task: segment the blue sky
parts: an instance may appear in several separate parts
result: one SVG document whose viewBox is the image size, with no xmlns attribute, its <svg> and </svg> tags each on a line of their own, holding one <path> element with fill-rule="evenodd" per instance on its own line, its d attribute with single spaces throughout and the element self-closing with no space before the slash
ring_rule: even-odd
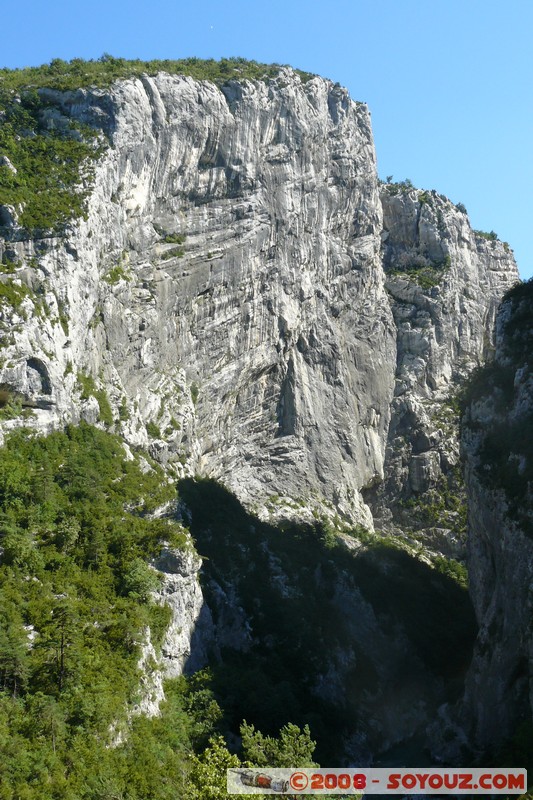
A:
<svg viewBox="0 0 533 800">
<path fill-rule="evenodd" d="M 261 2 L 237 0 L 189 2 L 165 0 L 116 0 L 81 2 L 61 0 L 26 0 L 3 9 L 0 66 L 16 67 L 43 63 L 55 58 L 98 58 L 105 52 L 128 58 L 161 58 L 242 56 L 260 61 L 285 63 L 326 76 L 346 86 L 354 99 L 366 101 L 371 109 L 380 176 L 393 175 L 395 180 L 410 179 L 417 187 L 437 190 L 467 207 L 474 228 L 494 230 L 513 247 L 523 278 L 533 275 L 533 254 L 529 239 L 532 225 L 533 147 L 533 2 L 527 0 L 332 0 L 328 3 L 297 0 L 272 0 Z"/>
</svg>

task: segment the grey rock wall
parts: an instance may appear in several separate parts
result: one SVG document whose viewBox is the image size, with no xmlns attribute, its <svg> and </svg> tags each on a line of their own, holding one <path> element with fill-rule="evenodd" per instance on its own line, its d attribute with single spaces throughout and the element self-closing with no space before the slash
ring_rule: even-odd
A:
<svg viewBox="0 0 533 800">
<path fill-rule="evenodd" d="M 348 516 L 373 525 L 359 489 L 383 476 L 383 458 L 394 379 L 395 329 L 383 280 L 380 257 L 381 208 L 378 196 L 373 144 L 366 106 L 352 102 L 345 91 L 318 77 L 305 84 L 289 69 L 271 84 L 232 82 L 221 90 L 208 83 L 164 75 L 120 82 L 108 91 L 81 91 L 54 97 L 79 120 L 100 125 L 112 142 L 99 165 L 87 222 L 79 222 L 65 239 L 13 244 L 17 257 L 39 263 L 20 271 L 19 276 L 45 297 L 51 313 L 46 320 L 37 318 L 30 298 L 16 344 L 7 350 L 2 379 L 30 392 L 29 357 L 42 360 L 55 409 L 37 416 L 42 429 L 81 417 L 95 422 L 99 413 L 95 400 L 81 400 L 76 383 L 77 372 L 92 374 L 106 388 L 116 416 L 122 402 L 130 418 L 117 426 L 130 444 L 148 445 L 161 461 L 224 480 L 244 501 L 262 506 L 270 495 L 304 498 L 310 507 L 326 500 Z M 69 317 L 68 332 L 55 323 L 61 312 Z M 156 424 L 162 435 L 146 435 L 146 422 Z M 181 236 L 183 244 L 164 241 Z"/>
<path fill-rule="evenodd" d="M 207 82 L 163 74 L 118 82 L 108 90 L 43 91 L 65 115 L 100 128 L 109 145 L 97 165 L 87 218 L 72 225 L 64 237 L 28 239 L 16 225 L 17 209 L 5 209 L 1 219 L 9 231 L 0 248 L 17 266 L 10 280 L 31 290 L 16 309 L 5 303 L 0 306 L 1 383 L 35 401 L 34 417 L 23 422 L 45 432 L 79 419 L 111 427 L 131 446 L 144 446 L 177 477 L 197 473 L 219 479 L 259 516 L 340 516 L 369 528 L 375 524 L 394 533 L 405 523 L 400 503 L 431 491 L 459 465 L 457 425 L 447 417 L 446 404 L 463 377 L 490 352 L 495 311 L 502 294 L 517 278 L 516 264 L 506 245 L 475 236 L 464 213 L 437 194 L 379 186 L 368 110 L 331 82 L 316 77 L 304 84 L 292 70 L 284 69 L 270 83 L 231 81 L 221 89 Z M 161 595 L 174 609 L 174 620 L 162 650 L 170 675 L 198 656 L 212 632 L 196 582 L 197 564 L 172 565 L 168 556 Z M 430 544 L 440 551 L 455 554 L 451 522 L 432 532 Z M 191 638 L 196 628 L 205 634 L 191 653 Z M 15 419 L 2 422 L 2 433 L 21 423 Z"/>
<path fill-rule="evenodd" d="M 184 673 L 191 673 L 205 666 L 208 660 L 209 651 L 213 644 L 214 632 L 210 611 L 205 604 L 199 581 L 199 573 L 201 566 L 201 560 L 192 549 L 184 551 L 163 547 L 162 552 L 153 565 L 161 575 L 161 586 L 155 594 L 154 598 L 157 603 L 168 606 L 172 613 L 171 621 L 163 640 L 160 654 L 156 659 L 165 677 L 176 677 Z"/>
<path fill-rule="evenodd" d="M 503 292 L 516 282 L 518 275 L 512 252 L 506 243 L 484 238 L 471 229 L 467 215 L 438 193 L 390 184 L 382 187 L 383 227 L 382 238 L 385 281 L 397 330 L 397 364 L 385 463 L 385 482 L 368 496 L 373 502 L 373 511 L 383 529 L 412 524 L 413 508 L 418 503 L 423 506 L 428 490 L 443 492 L 443 487 L 460 497 L 462 492 L 460 481 L 458 416 L 453 398 L 467 375 L 486 358 L 492 349 L 495 313 Z M 464 555 L 460 547 L 447 552 L 442 543 L 442 530 L 434 529 L 424 541 L 447 554 Z M 442 514 L 441 529 L 448 530 L 447 542 L 457 526 L 452 512 Z M 406 513 L 401 510 L 405 500 L 410 502 Z"/>
<path fill-rule="evenodd" d="M 14 276 L 34 291 L 17 311 L 2 307 L 4 328 L 9 329 L 0 380 L 32 396 L 43 396 L 54 405 L 36 410 L 34 424 L 43 431 L 82 417 L 94 423 L 101 417 L 98 400 L 80 392 L 79 373 L 92 376 L 111 401 L 116 428 L 129 444 L 148 446 L 155 457 L 181 474 L 201 473 L 221 480 L 263 515 L 273 494 L 283 501 L 298 498 L 309 510 L 330 508 L 371 528 L 373 519 L 360 494 L 386 481 L 385 500 L 373 511 L 382 515 L 395 500 L 434 482 L 443 460 L 456 461 L 456 443 L 443 443 L 431 411 L 487 349 L 497 300 L 518 272 L 504 245 L 475 238 L 465 214 L 434 193 L 398 192 L 386 186 L 379 197 L 372 137 L 367 106 L 352 101 L 344 89 L 318 77 L 304 84 L 288 67 L 269 83 L 230 82 L 221 89 L 207 82 L 166 74 L 117 82 L 110 90 L 42 91 L 67 115 L 100 128 L 111 144 L 99 163 L 87 220 L 76 223 L 62 239 L 27 240 L 15 233 L 2 247 L 22 264 Z M 418 266 L 428 265 L 437 283 L 429 289 L 412 280 Z"/>
</svg>

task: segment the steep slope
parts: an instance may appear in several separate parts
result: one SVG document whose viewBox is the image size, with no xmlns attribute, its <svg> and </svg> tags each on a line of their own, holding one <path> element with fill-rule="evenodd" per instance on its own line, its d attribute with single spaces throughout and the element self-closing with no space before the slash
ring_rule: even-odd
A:
<svg viewBox="0 0 533 800">
<path fill-rule="evenodd" d="M 120 81 L 107 89 L 39 90 L 30 107 L 44 130 L 95 129 L 100 147 L 86 213 L 58 237 L 29 236 L 14 220 L 24 217 L 24 206 L 4 208 L 3 260 L 11 273 L 3 299 L 4 328 L 17 332 L 16 339 L 5 336 L 0 380 L 13 389 L 45 401 L 35 412 L 37 426 L 44 430 L 81 418 L 114 426 L 130 444 L 146 446 L 164 464 L 224 480 L 245 502 L 265 514 L 267 500 L 274 495 L 284 514 L 284 499 L 296 499 L 322 515 L 327 505 L 371 528 L 373 521 L 360 493 L 382 482 L 384 453 L 389 435 L 387 507 L 392 497 L 422 491 L 440 475 L 438 437 L 427 401 L 442 400 L 454 382 L 486 350 L 495 303 L 517 273 L 511 254 L 475 239 L 465 216 L 434 195 L 383 191 L 384 229 L 368 110 L 338 86 L 317 77 L 308 80 L 286 67 L 268 81 L 229 81 L 220 88 L 208 82 L 161 74 Z M 409 271 L 424 262 L 443 273 L 442 286 L 420 287 Z M 408 465 L 398 466 L 399 438 L 407 426 Z M 379 239 L 385 239 L 386 292 Z M 395 421 L 389 434 L 391 408 Z"/>
<path fill-rule="evenodd" d="M 419 734 L 413 753 L 422 756 L 424 730 L 442 704 L 458 699 L 477 630 L 467 590 L 445 572 L 441 572 L 389 539 L 355 529 L 338 537 L 331 526 L 287 523 L 275 527 L 252 516 L 224 489 L 211 481 L 186 480 L 179 483 L 179 491 L 191 514 L 191 532 L 199 552 L 207 558 L 202 571 L 202 587 L 214 622 L 214 640 L 221 658 L 213 663 L 214 684 L 233 732 L 243 717 L 265 732 L 274 733 L 289 719 L 301 726 L 308 723 L 317 742 L 317 757 L 321 763 L 369 764 L 379 753 Z"/>
<path fill-rule="evenodd" d="M 263 503 L 272 494 L 329 501 L 372 525 L 357 491 L 382 471 L 395 359 L 394 325 L 384 290 L 379 258 L 380 208 L 367 107 L 352 102 L 345 91 L 317 77 L 304 84 L 296 74 L 286 69 L 271 83 L 230 82 L 220 90 L 209 83 L 167 75 L 120 82 L 107 91 L 44 92 L 67 117 L 102 127 L 112 142 L 99 163 L 87 218 L 61 240 L 11 242 L 11 258 L 24 264 L 15 274 L 45 298 L 51 314 L 43 321 L 30 309 L 19 341 L 7 351 L 2 380 L 28 393 L 37 362 L 56 404 L 52 410 L 38 413 L 44 427 L 78 417 L 97 420 L 97 403 L 81 399 L 75 376 L 80 373 L 101 377 L 113 409 L 131 418 L 119 427 L 129 443 L 148 445 L 144 424 L 150 423 L 151 449 L 163 462 L 186 462 L 192 470 L 225 480 L 247 502 Z M 51 322 L 59 313 L 68 318 L 68 332 Z"/>
<path fill-rule="evenodd" d="M 529 283 L 510 290 L 498 314 L 495 359 L 476 374 L 470 385 L 462 441 L 466 465 L 466 479 L 469 497 L 469 568 L 470 590 L 480 629 L 463 699 L 456 717 L 462 729 L 462 741 L 481 751 L 497 747 L 515 734 L 522 723 L 526 723 L 524 730 L 533 731 L 533 655 L 531 578 L 533 570 L 532 463 L 531 432 L 533 428 L 533 381 L 531 355 L 533 348 L 533 285 Z"/>
<path fill-rule="evenodd" d="M 459 410 L 456 398 L 460 386 L 471 370 L 482 362 L 491 351 L 496 308 L 502 295 L 517 279 L 516 266 L 508 245 L 489 235 L 471 229 L 465 210 L 435 192 L 417 190 L 407 181 L 399 184 L 384 184 L 381 193 L 383 212 L 383 263 L 386 275 L 385 281 L 397 330 L 397 367 L 386 454 L 384 483 L 368 495 L 379 525 L 386 530 L 411 529 L 416 539 L 428 547 L 456 557 L 465 555 L 466 502 L 459 461 Z"/>
<path fill-rule="evenodd" d="M 162 649 L 162 662 L 174 674 L 202 662 L 209 646 L 219 658 L 238 659 L 249 644 L 259 660 L 271 649 L 283 651 L 283 636 L 265 629 L 277 622 L 270 609 L 278 604 L 290 618 L 312 606 L 327 633 L 324 610 L 344 633 L 302 679 L 306 703 L 312 696 L 359 714 L 359 738 L 347 726 L 342 732 L 344 753 L 370 760 L 373 753 L 422 730 L 439 704 L 456 696 L 474 632 L 465 590 L 436 573 L 435 553 L 463 557 L 463 492 L 458 464 L 458 414 L 453 402 L 459 383 L 491 350 L 494 312 L 503 292 L 518 278 L 508 246 L 471 230 L 466 213 L 433 192 L 419 192 L 407 183 L 379 185 L 367 107 L 350 99 L 345 89 L 287 68 L 267 73 L 265 80 L 232 79 L 218 84 L 163 72 L 115 81 L 109 88 L 58 89 L 43 86 L 17 99 L 12 97 L 3 121 L 15 126 L 20 142 L 35 137 L 45 148 L 52 141 L 83 141 L 78 218 L 64 221 L 63 194 L 57 210 L 61 224 L 47 230 L 42 205 L 31 216 L 29 195 L 15 188 L 26 163 L 15 145 L 0 165 L 12 201 L 0 207 L 1 402 L 2 433 L 24 425 L 44 433 L 83 420 L 118 433 L 130 448 L 147 448 L 180 484 L 200 553 L 209 557 L 201 580 L 213 620 L 195 584 L 200 562 L 167 552 L 154 563 L 166 574 L 160 600 L 174 586 L 174 617 Z M 186 480 L 194 474 L 222 482 L 246 507 L 230 500 L 231 517 L 197 523 L 212 508 L 210 495 Z M 453 658 L 427 643 L 428 619 L 462 638 Z M 268 590 L 253 597 L 242 577 L 266 575 Z M 260 519 L 319 523 L 315 528 L 259 526 Z M 401 551 L 369 533 L 376 526 L 402 539 Z M 303 637 L 307 651 L 290 653 L 296 664 L 309 660 L 309 631 Z M 284 548 L 307 548 L 301 565 Z M 304 588 L 312 586 L 318 597 L 307 603 Z M 268 673 L 277 688 L 285 677 Z M 245 709 L 235 700 L 235 718 Z"/>
</svg>

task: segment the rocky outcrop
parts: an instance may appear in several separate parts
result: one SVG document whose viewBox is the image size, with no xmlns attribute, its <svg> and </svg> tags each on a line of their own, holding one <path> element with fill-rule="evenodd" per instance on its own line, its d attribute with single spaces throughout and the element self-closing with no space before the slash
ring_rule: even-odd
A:
<svg viewBox="0 0 533 800">
<path fill-rule="evenodd" d="M 391 530 L 413 525 L 425 531 L 424 543 L 443 552 L 443 531 L 446 544 L 461 533 L 462 522 L 458 517 L 457 503 L 439 507 L 438 521 L 415 513 L 435 500 L 434 495 L 451 495 L 456 500 L 463 500 L 459 463 L 458 412 L 454 397 L 466 376 L 485 359 L 492 347 L 495 313 L 501 294 L 517 280 L 516 266 L 508 245 L 472 230 L 465 211 L 435 192 L 419 191 L 406 183 L 384 185 L 381 194 L 383 213 L 383 263 L 386 275 L 385 281 L 397 330 L 397 365 L 385 464 L 385 480 L 374 497 L 373 509 L 382 527 Z M 445 554 L 462 554 L 458 544 Z"/>
<path fill-rule="evenodd" d="M 118 746 L 126 739 L 131 718 L 141 714 L 150 717 L 159 716 L 161 703 L 165 700 L 164 680 L 186 674 L 191 674 L 207 665 L 210 652 L 215 650 L 214 627 L 210 611 L 205 603 L 199 581 L 202 561 L 193 549 L 192 543 L 180 550 L 163 543 L 160 554 L 151 565 L 157 572 L 160 585 L 152 594 L 152 600 L 159 605 L 168 607 L 171 613 L 170 621 L 159 647 L 154 644 L 150 627 L 143 629 L 140 643 L 140 654 L 137 666 L 140 673 L 139 686 L 136 701 L 128 710 L 126 719 L 113 725 L 111 729 L 112 746 Z M 168 509 L 161 509 L 161 513 L 168 513 Z"/>
<path fill-rule="evenodd" d="M 495 306 L 503 288 L 517 276 L 514 261 L 501 245 L 476 240 L 465 215 L 434 194 L 382 192 L 383 220 L 368 111 L 338 86 L 317 77 L 305 83 L 289 68 L 269 82 L 230 81 L 220 89 L 207 82 L 163 74 L 117 82 L 110 90 L 41 91 L 43 101 L 55 106 L 54 125 L 71 118 L 99 129 L 110 143 L 97 165 L 87 220 L 79 220 L 62 239 L 28 240 L 17 230 L 1 249 L 17 267 L 10 282 L 24 288 L 13 308 L 4 303 L 1 316 L 17 339 L 5 337 L 1 381 L 32 397 L 45 395 L 53 406 L 35 411 L 34 424 L 43 431 L 77 418 L 112 423 L 130 444 L 149 446 L 153 456 L 181 473 L 193 471 L 225 481 L 244 501 L 265 513 L 269 496 L 304 499 L 308 508 L 330 506 L 371 528 L 373 521 L 360 493 L 384 480 L 384 450 L 389 436 L 388 498 L 434 483 L 445 453 L 427 401 L 445 398 L 456 374 L 465 372 L 486 350 Z M 398 464 L 398 441 L 408 426 L 417 432 L 411 453 Z M 421 263 L 440 275 L 430 290 L 411 278 Z M 381 238 L 386 279 L 381 266 Z"/>
<path fill-rule="evenodd" d="M 87 213 L 59 237 L 29 238 L 18 223 L 20 209 L 5 207 L 2 213 L 0 319 L 2 351 L 0 382 L 7 397 L 22 398 L 30 415 L 22 422 L 43 432 L 83 419 L 118 432 L 129 446 L 143 446 L 177 478 L 197 474 L 220 481 L 261 518 L 338 519 L 370 529 L 376 524 L 390 533 L 418 526 L 424 546 L 447 555 L 461 555 L 459 512 L 455 499 L 435 517 L 413 521 L 416 503 L 458 480 L 457 414 L 447 404 L 462 378 L 491 351 L 494 313 L 503 292 L 517 279 L 516 265 L 506 245 L 472 232 L 465 212 L 434 193 L 391 184 L 379 187 L 368 110 L 339 86 L 317 77 L 304 82 L 292 69 L 284 68 L 269 82 L 229 81 L 220 88 L 208 82 L 167 74 L 117 81 L 109 90 L 39 91 L 56 128 L 74 121 L 96 128 L 104 151 L 97 163 Z M 161 652 L 167 675 L 203 664 L 207 640 L 245 653 L 251 637 L 242 604 L 227 576 L 215 575 L 210 585 L 218 627 L 214 635 L 196 578 L 199 565 L 194 555 L 167 551 L 155 566 L 165 575 L 158 600 L 172 606 L 173 620 Z M 440 671 L 425 677 L 421 659 L 417 665 L 418 685 L 424 685 L 424 705 L 409 715 L 413 692 L 406 692 L 396 709 L 385 712 L 380 686 L 366 698 L 369 742 L 381 724 L 383 745 L 418 730 L 443 694 Z M 387 654 L 393 647 L 395 665 L 407 664 L 410 644 L 392 603 L 384 615 L 377 596 L 374 611 L 349 583 L 331 589 L 339 605 L 367 622 L 381 642 L 370 669 L 388 682 Z M 345 621 L 357 646 L 342 647 L 324 671 L 322 685 L 346 686 L 354 657 L 365 671 L 365 645 L 351 617 Z M 3 432 L 22 423 L 16 412 L 4 414 Z M 288 581 L 269 560 L 272 581 Z M 155 658 L 146 639 L 143 669 Z M 157 697 L 159 689 L 148 682 L 147 691 Z"/>
<path fill-rule="evenodd" d="M 165 633 L 157 663 L 166 677 L 176 677 L 184 673 L 192 673 L 206 665 L 214 636 L 211 614 L 205 603 L 199 581 L 199 573 L 202 561 L 192 549 L 181 550 L 165 547 L 153 565 L 160 573 L 161 585 L 153 597 L 157 603 L 168 606 L 172 613 L 170 624 Z"/>
<path fill-rule="evenodd" d="M 289 70 L 272 83 L 231 82 L 221 90 L 208 83 L 164 75 L 120 82 L 107 92 L 93 90 L 52 96 L 66 114 L 101 127 L 112 141 L 98 168 L 87 221 L 81 221 L 65 240 L 13 243 L 16 258 L 33 265 L 15 273 L 46 300 L 50 314 L 39 319 L 30 295 L 12 322 L 20 327 L 18 342 L 9 350 L 2 378 L 22 391 L 29 392 L 28 358 L 41 359 L 53 390 L 54 410 L 38 417 L 41 428 L 81 417 L 97 421 L 99 404 L 79 391 L 78 373 L 92 374 L 106 391 L 127 442 L 148 445 L 160 460 L 225 480 L 247 503 L 263 503 L 272 494 L 329 501 L 371 527 L 371 519 L 358 490 L 381 475 L 395 360 L 394 326 L 383 284 L 379 248 L 381 214 L 367 107 L 352 102 L 345 91 L 318 77 L 304 84 Z"/>
</svg>

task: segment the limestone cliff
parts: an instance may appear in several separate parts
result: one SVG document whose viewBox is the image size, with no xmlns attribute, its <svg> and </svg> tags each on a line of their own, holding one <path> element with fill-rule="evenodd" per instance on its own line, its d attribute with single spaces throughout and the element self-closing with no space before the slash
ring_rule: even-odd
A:
<svg viewBox="0 0 533 800">
<path fill-rule="evenodd" d="M 449 404 L 462 378 L 491 351 L 494 313 L 504 291 L 518 278 L 508 246 L 472 232 L 465 212 L 434 192 L 420 192 L 407 184 L 379 185 L 368 110 L 337 85 L 316 76 L 307 81 L 287 67 L 264 81 L 231 80 L 222 85 L 164 73 L 117 81 L 108 89 L 40 90 L 43 124 L 67 130 L 72 123 L 94 128 L 101 147 L 88 200 L 87 216 L 70 223 L 62 236 L 27 232 L 20 224 L 22 208 L 1 208 L 0 332 L 2 337 L 0 380 L 5 397 L 23 399 L 30 416 L 4 415 L 2 431 L 24 424 L 45 432 L 81 418 L 118 432 L 129 446 L 144 446 L 176 479 L 196 474 L 221 481 L 259 517 L 337 520 L 404 535 L 435 552 L 461 556 L 457 416 Z M 351 576 L 334 585 L 311 571 L 318 592 L 326 587 L 351 638 L 316 675 L 340 704 L 356 666 L 361 708 L 369 714 L 364 740 L 377 749 L 419 731 L 444 697 L 442 664 L 432 665 L 413 623 L 398 619 L 395 598 L 361 592 Z M 234 581 L 210 579 L 209 592 L 223 596 L 215 632 L 196 583 L 197 561 L 179 563 L 169 554 L 157 565 L 166 575 L 161 597 L 171 594 L 175 620 L 162 649 L 168 672 L 179 673 L 188 657 L 200 664 L 205 641 L 190 649 L 194 629 L 226 648 L 248 628 Z M 381 691 L 395 669 L 401 675 L 416 649 L 416 683 L 425 696 L 412 714 L 413 675 L 396 706 Z M 399 590 L 405 589 L 403 556 L 386 557 L 376 566 L 376 551 L 360 563 L 361 576 L 399 571 Z M 273 555 L 257 546 L 274 580 L 288 581 Z M 428 515 L 427 508 L 445 487 L 449 501 Z M 382 680 L 369 691 L 360 682 L 365 669 Z M 369 656 L 360 617 L 376 643 Z M 433 571 L 425 567 L 424 580 L 432 599 Z M 446 607 L 440 587 L 438 609 Z M 363 754 L 361 741 L 350 752 Z"/>
<path fill-rule="evenodd" d="M 37 414 L 42 428 L 80 417 L 98 420 L 98 403 L 80 396 L 78 373 L 89 374 L 106 390 L 116 418 L 130 416 L 116 425 L 129 443 L 147 445 L 158 459 L 224 480 L 248 503 L 263 503 L 272 494 L 329 502 L 371 526 L 371 518 L 360 498 L 359 489 L 383 474 L 383 456 L 393 385 L 395 332 L 380 265 L 381 217 L 372 138 L 366 106 L 352 102 L 345 91 L 318 77 L 304 84 L 290 71 L 270 83 L 231 82 L 220 90 L 210 83 L 165 75 L 119 82 L 108 91 L 82 91 L 52 96 L 66 115 L 101 127 L 112 142 L 98 166 L 87 222 L 81 220 L 63 240 L 15 241 L 9 245 L 24 266 L 15 275 L 44 296 L 51 314 L 40 319 L 27 299 L 27 319 L 15 343 L 6 349 L 2 380 L 26 392 L 39 388 L 54 400 L 54 408 Z M 68 331 L 53 322 L 68 315 Z"/>
<path fill-rule="evenodd" d="M 86 89 L 70 92 L 39 90 L 56 125 L 73 119 L 101 130 L 111 144 L 98 162 L 87 218 L 72 225 L 63 238 L 29 238 L 13 222 L 0 248 L 18 268 L 10 280 L 29 288 L 15 308 L 3 304 L 4 325 L 16 334 L 4 341 L 1 381 L 19 391 L 50 402 L 35 410 L 34 425 L 45 430 L 79 418 L 110 423 L 130 444 L 148 446 L 155 457 L 181 474 L 195 472 L 223 480 L 242 500 L 264 512 L 268 497 L 295 498 L 323 512 L 326 504 L 372 528 L 372 518 L 360 492 L 381 483 L 388 437 L 390 465 L 398 458 L 395 442 L 407 422 L 417 434 L 406 464 L 389 469 L 392 480 L 419 490 L 435 479 L 442 455 L 429 406 L 448 392 L 454 378 L 483 355 L 499 295 L 517 275 L 512 255 L 475 239 L 465 215 L 434 195 L 383 193 L 383 218 L 368 111 L 337 85 L 317 77 L 304 83 L 294 71 L 284 69 L 270 82 L 230 81 L 220 89 L 207 82 L 167 75 L 119 81 L 108 90 Z M 427 290 L 396 270 L 428 263 L 443 281 Z M 382 270 L 381 238 L 387 278 Z"/>
<path fill-rule="evenodd" d="M 405 183 L 384 185 L 381 194 L 383 213 L 383 258 L 385 281 L 397 330 L 397 364 L 385 463 L 385 480 L 370 497 L 381 527 L 388 529 L 415 528 L 417 538 L 428 546 L 449 555 L 464 557 L 465 527 L 464 511 L 466 502 L 459 461 L 459 415 L 455 395 L 466 376 L 486 358 L 492 347 L 495 312 L 503 292 L 517 280 L 517 271 L 508 245 L 471 229 L 465 210 L 435 192 L 420 191 Z"/>
</svg>

